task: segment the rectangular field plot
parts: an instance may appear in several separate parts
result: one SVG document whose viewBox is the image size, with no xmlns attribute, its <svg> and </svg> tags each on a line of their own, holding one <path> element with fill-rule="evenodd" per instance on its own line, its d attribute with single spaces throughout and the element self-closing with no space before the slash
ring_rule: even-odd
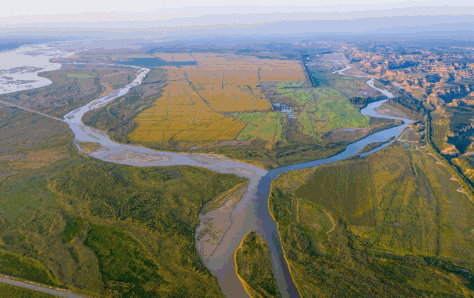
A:
<svg viewBox="0 0 474 298">
<path fill-rule="evenodd" d="M 152 107 L 140 113 L 132 120 L 139 125 L 128 135 L 131 141 L 149 143 L 174 141 L 203 141 L 234 140 L 245 126 L 245 122 L 240 121 L 236 119 L 216 113 L 209 107 L 185 81 L 171 81 L 163 90 L 161 96 Z"/>
<path fill-rule="evenodd" d="M 244 130 L 240 134 L 236 140 L 249 140 L 259 138 L 265 140 L 274 141 L 283 140 L 283 136 L 284 128 L 286 121 L 286 117 L 283 113 L 279 112 L 263 113 L 249 113 L 241 114 L 237 115 L 237 118 L 248 123 Z"/>
<path fill-rule="evenodd" d="M 260 59 L 256 57 L 245 57 L 246 61 L 258 66 L 260 69 L 259 73 L 260 75 L 260 79 L 262 82 L 273 81 L 280 81 L 284 82 L 289 81 L 293 81 L 306 80 L 305 71 L 302 66 L 298 61 L 286 60 L 264 59 Z"/>
<path fill-rule="evenodd" d="M 198 63 L 198 67 L 190 66 L 183 67 L 185 75 L 194 88 L 199 94 L 209 105 L 215 112 L 233 112 L 256 111 L 265 111 L 271 108 L 270 104 L 260 89 L 259 82 L 259 66 L 245 60 L 233 54 L 222 55 L 218 54 L 213 54 L 193 53 L 192 55 Z"/>
</svg>

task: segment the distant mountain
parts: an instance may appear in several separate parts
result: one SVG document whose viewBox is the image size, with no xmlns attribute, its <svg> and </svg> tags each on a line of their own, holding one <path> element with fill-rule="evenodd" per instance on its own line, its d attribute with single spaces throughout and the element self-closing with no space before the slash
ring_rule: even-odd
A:
<svg viewBox="0 0 474 298">
<path fill-rule="evenodd" d="M 184 30 L 173 30 L 165 31 L 167 36 L 210 35 L 232 35 L 255 36 L 260 35 L 291 36 L 312 36 L 317 35 L 321 36 L 332 35 L 346 36 L 359 35 L 394 35 L 407 34 L 415 36 L 420 33 L 432 33 L 430 35 L 441 33 L 446 37 L 446 33 L 464 36 L 472 36 L 474 33 L 474 15 L 465 15 L 463 16 L 406 16 L 356 19 L 352 20 L 321 20 L 299 21 L 282 21 L 269 24 L 257 25 L 242 27 L 230 27 L 202 28 L 196 27 Z"/>
<path fill-rule="evenodd" d="M 44 23 L 39 26 L 21 26 L 16 28 L 0 26 L 0 33 L 4 35 L 53 36 L 71 36 L 111 38 L 146 38 L 150 39 L 183 37 L 187 38 L 208 37 L 256 37 L 269 36 L 273 37 L 348 36 L 377 36 L 381 37 L 398 36 L 412 37 L 425 36 L 468 38 L 472 36 L 474 31 L 474 15 L 463 15 L 455 16 L 444 15 L 440 16 L 401 16 L 335 20 L 294 20 L 252 24 L 231 22 L 227 23 L 220 17 L 209 23 L 216 22 L 222 19 L 222 23 L 188 26 L 191 18 L 178 18 L 167 21 L 125 22 L 116 22 L 84 23 L 80 26 L 74 27 L 76 23 L 54 23 L 48 24 Z M 229 20 L 237 20 L 236 16 L 229 15 Z M 242 14 L 239 18 L 246 18 Z"/>
</svg>

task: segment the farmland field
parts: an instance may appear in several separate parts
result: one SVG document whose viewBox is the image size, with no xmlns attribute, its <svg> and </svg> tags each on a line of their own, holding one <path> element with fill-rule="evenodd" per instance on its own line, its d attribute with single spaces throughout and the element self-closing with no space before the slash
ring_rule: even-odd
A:
<svg viewBox="0 0 474 298">
<path fill-rule="evenodd" d="M 284 114 L 280 112 L 272 112 L 270 113 L 247 113 L 237 114 L 236 116 L 238 119 L 248 123 L 244 130 L 238 136 L 237 140 L 247 140 L 259 138 L 259 139 L 273 141 L 273 142 L 280 141 L 284 139 L 284 134 L 285 124 L 287 120 Z"/>
<path fill-rule="evenodd" d="M 158 99 L 152 107 L 138 114 L 133 120 L 139 125 L 128 137 L 133 141 L 140 142 L 167 142 L 171 139 L 178 141 L 224 140 L 232 140 L 236 138 L 245 125 L 245 123 L 229 117 L 220 114 L 213 111 L 186 82 L 171 81 L 163 90 L 162 96 Z"/>
<path fill-rule="evenodd" d="M 267 111 L 271 109 L 271 105 L 259 86 L 259 77 L 268 79 L 267 75 L 260 73 L 261 69 L 271 68 L 275 69 L 271 74 L 278 75 L 271 80 L 293 80 L 298 73 L 303 80 L 304 75 L 299 64 L 291 61 L 267 60 L 254 59 L 250 56 L 244 59 L 234 55 L 205 54 L 201 53 L 183 54 L 171 54 L 157 53 L 156 56 L 168 61 L 184 61 L 190 59 L 197 62 L 199 66 L 165 67 L 169 82 L 153 106 L 135 116 L 132 121 L 138 125 L 127 136 L 132 142 L 149 143 L 165 143 L 171 141 L 213 141 L 244 140 L 258 138 L 275 140 L 281 140 L 283 132 L 281 115 L 272 112 L 269 116 L 261 113 L 247 114 L 243 116 L 230 117 L 222 113 L 235 112 L 250 112 Z M 290 67 L 289 76 L 285 77 L 286 67 Z M 264 127 L 263 122 L 270 120 Z"/>
</svg>

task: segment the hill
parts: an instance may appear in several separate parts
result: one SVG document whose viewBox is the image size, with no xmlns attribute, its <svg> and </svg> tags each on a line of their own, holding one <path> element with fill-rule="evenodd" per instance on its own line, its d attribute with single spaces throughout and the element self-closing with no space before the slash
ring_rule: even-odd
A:
<svg viewBox="0 0 474 298">
<path fill-rule="evenodd" d="M 449 171 L 423 148 L 408 146 L 396 142 L 383 150 L 362 159 L 348 160 L 328 165 L 286 173 L 273 182 L 269 203 L 271 212 L 277 223 L 284 252 L 297 288 L 302 297 L 441 297 L 473 296 L 472 262 L 474 241 L 471 230 L 474 225 L 472 214 L 474 207 L 466 195 L 456 190 L 460 187 L 458 182 L 452 179 Z"/>
</svg>

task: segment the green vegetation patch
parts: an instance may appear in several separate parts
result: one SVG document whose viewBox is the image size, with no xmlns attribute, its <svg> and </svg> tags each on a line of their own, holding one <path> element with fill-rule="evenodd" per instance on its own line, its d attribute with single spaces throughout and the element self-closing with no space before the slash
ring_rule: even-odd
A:
<svg viewBox="0 0 474 298">
<path fill-rule="evenodd" d="M 308 87 L 308 83 L 306 81 L 302 80 L 300 81 L 291 81 L 281 82 L 277 83 L 277 88 L 281 89 L 282 88 L 287 88 L 304 87 Z"/>
<path fill-rule="evenodd" d="M 302 112 L 296 115 L 302 126 L 301 131 L 304 134 L 317 140 L 321 139 L 322 135 L 330 131 L 338 128 L 347 127 L 357 128 L 369 126 L 370 117 L 361 114 L 357 108 L 347 101 L 343 99 L 339 99 L 337 100 L 321 100 L 315 101 L 310 104 L 306 105 Z"/>
<path fill-rule="evenodd" d="M 56 297 L 56 296 L 49 294 L 35 291 L 30 289 L 18 287 L 7 284 L 0 283 L 0 292 L 2 296 L 2 297 L 19 298 L 52 298 Z"/>
<path fill-rule="evenodd" d="M 287 118 L 285 114 L 280 112 L 263 113 L 260 112 L 256 113 L 247 113 L 237 114 L 236 117 L 240 120 L 244 121 L 248 123 L 247 125 L 237 138 L 237 140 L 249 140 L 258 138 L 263 140 L 276 142 L 277 141 L 283 140 L 284 136 L 285 123 Z"/>
<path fill-rule="evenodd" d="M 85 244 L 91 248 L 99 259 L 99 267 L 105 284 L 110 288 L 117 291 L 121 295 L 141 297 L 152 295 L 154 290 L 162 284 L 164 280 L 160 273 L 160 269 L 149 254 L 138 241 L 133 238 L 126 232 L 120 229 L 96 225 L 91 225 Z"/>
<path fill-rule="evenodd" d="M 284 97 L 289 98 L 295 101 L 296 103 L 301 104 L 305 104 L 313 100 L 314 99 L 312 94 L 315 92 L 311 92 L 311 89 L 295 89 L 283 87 L 279 87 L 281 88 L 277 88 L 276 93 Z"/>
<path fill-rule="evenodd" d="M 0 250 L 0 272 L 7 275 L 24 278 L 33 281 L 40 283 L 51 285 L 57 285 L 58 283 L 56 279 L 44 264 L 37 260 L 26 256 L 22 256 L 11 252 Z"/>
<path fill-rule="evenodd" d="M 66 227 L 62 235 L 62 240 L 65 242 L 69 242 L 73 240 L 74 238 L 78 237 L 83 236 L 83 233 L 85 225 L 83 218 L 73 217 L 67 221 Z"/>
<path fill-rule="evenodd" d="M 382 95 L 380 93 L 370 88 L 366 83 L 367 79 L 365 78 L 360 78 L 335 74 L 319 66 L 313 66 L 309 68 L 309 72 L 312 80 L 314 84 L 317 89 L 322 88 L 328 88 L 332 89 L 337 90 L 340 96 L 348 98 L 361 96 L 361 90 L 370 90 L 370 92 L 375 91 L 371 96 L 378 97 Z"/>
<path fill-rule="evenodd" d="M 76 74 L 67 74 L 67 77 L 72 78 L 86 79 L 91 78 L 97 77 L 97 74 L 84 74 L 86 73 L 82 74 L 78 73 Z"/>
<path fill-rule="evenodd" d="M 250 231 L 243 239 L 238 249 L 236 250 L 235 255 L 236 271 L 244 286 L 249 295 L 253 298 L 281 297 L 276 282 L 274 275 L 270 251 L 267 242 L 259 235 L 253 231 Z"/>
<path fill-rule="evenodd" d="M 98 258 L 100 272 L 106 288 L 117 296 L 130 296 L 144 297 L 148 296 L 175 297 L 194 295 L 203 296 L 206 291 L 211 296 L 219 296 L 220 291 L 214 278 L 203 265 L 194 246 L 194 232 L 199 222 L 198 214 L 208 201 L 246 179 L 231 175 L 222 175 L 203 169 L 187 167 L 151 168 L 128 167 L 99 162 L 101 163 L 87 163 L 64 168 L 50 183 L 50 187 L 53 192 L 62 197 L 79 199 L 87 205 L 88 212 L 95 218 L 105 218 L 120 225 L 90 224 L 89 234 L 85 243 Z M 133 237 L 125 230 L 129 229 L 134 233 L 139 233 L 140 237 Z M 139 226 L 134 228 L 124 223 L 133 223 Z"/>
</svg>

